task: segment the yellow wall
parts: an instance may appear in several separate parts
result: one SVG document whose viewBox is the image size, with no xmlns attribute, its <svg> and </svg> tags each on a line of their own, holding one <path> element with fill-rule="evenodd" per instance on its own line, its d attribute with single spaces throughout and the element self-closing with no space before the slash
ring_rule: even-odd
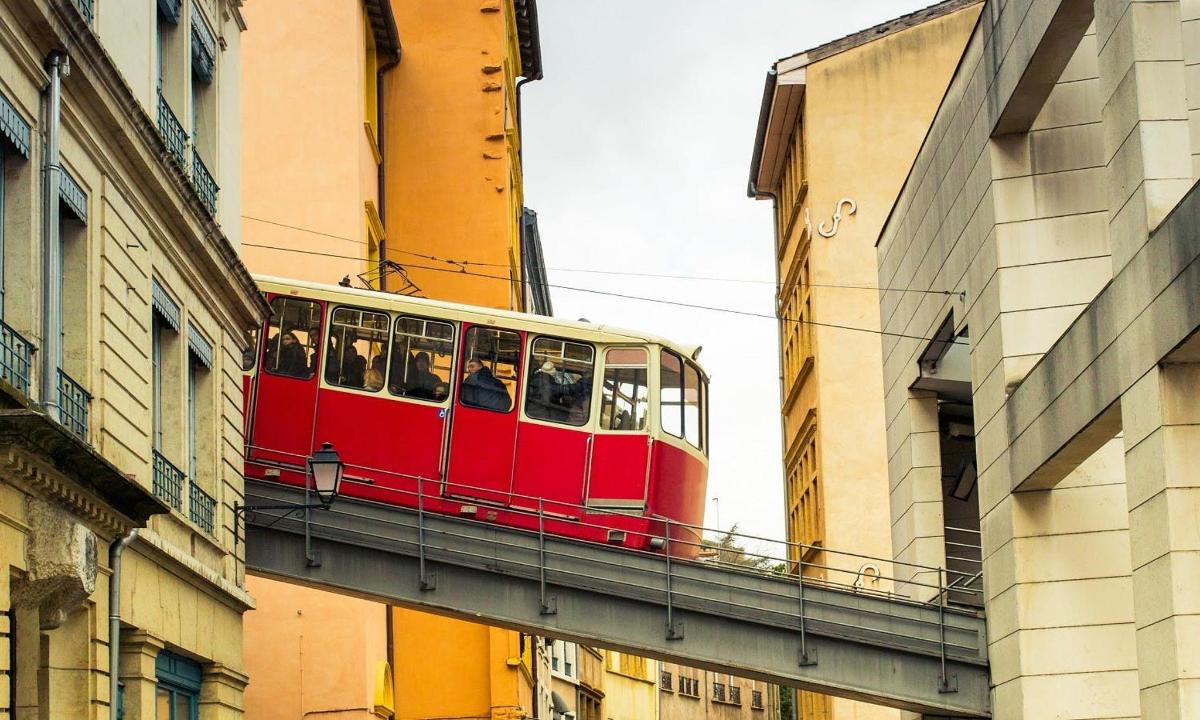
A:
<svg viewBox="0 0 1200 720">
<path fill-rule="evenodd" d="M 811 63 L 806 69 L 806 92 L 801 119 L 792 137 L 776 220 L 782 230 L 780 269 L 784 315 L 821 325 L 781 324 L 781 341 L 799 349 L 797 357 L 785 361 L 784 404 L 789 539 L 884 558 L 893 557 L 880 345 L 876 334 L 841 330 L 831 325 L 878 329 L 880 325 L 877 291 L 832 286 L 877 287 L 874 244 L 938 107 L 982 5 L 976 5 Z M 825 709 L 826 700 L 806 693 L 801 704 L 809 708 L 804 717 L 895 717 L 893 712 L 836 699 Z M 823 552 L 817 561 L 846 572 L 815 571 L 837 582 L 851 583 L 864 561 Z M 833 237 L 821 237 L 819 226 L 832 231 L 832 217 L 842 197 L 853 199 L 858 209 L 853 216 L 842 206 L 843 219 Z"/>
<path fill-rule="evenodd" d="M 366 29 L 362 3 L 315 0 L 256 0 L 244 9 L 251 31 L 245 34 L 242 68 L 242 256 L 251 271 L 334 284 L 347 274 L 358 287 L 357 275 L 367 270 L 366 202 L 377 203 L 377 167 L 366 122 Z M 262 245 L 288 249 L 266 250 Z"/>
<path fill-rule="evenodd" d="M 385 224 L 389 238 L 388 258 L 407 267 L 422 296 L 516 310 L 521 297 L 508 278 L 519 279 L 519 223 L 522 195 L 515 140 L 515 80 L 521 66 L 511 39 L 513 21 L 511 0 L 441 0 L 437 2 L 408 2 L 395 4 L 397 22 L 403 38 L 403 61 L 385 76 Z M 407 253 L 492 264 L 472 269 L 501 279 L 485 279 L 428 270 L 413 266 L 454 267 Z"/>
<path fill-rule="evenodd" d="M 607 720 L 652 720 L 658 718 L 658 692 L 657 687 L 658 661 L 632 656 L 622 657 L 626 654 L 614 651 L 605 651 L 605 687 L 604 710 Z"/>
</svg>

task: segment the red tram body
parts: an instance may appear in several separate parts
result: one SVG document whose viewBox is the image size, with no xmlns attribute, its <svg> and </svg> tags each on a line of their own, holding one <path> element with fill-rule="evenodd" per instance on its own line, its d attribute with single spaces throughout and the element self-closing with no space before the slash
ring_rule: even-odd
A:
<svg viewBox="0 0 1200 720">
<path fill-rule="evenodd" d="M 246 477 L 304 486 L 306 458 L 324 442 L 332 442 L 346 465 L 342 495 L 531 529 L 541 522 L 548 533 L 640 549 L 657 549 L 670 519 L 673 555 L 692 556 L 697 552 L 706 496 L 708 381 L 695 359 L 699 351 L 644 334 L 589 324 L 362 290 L 256 276 L 274 314 L 255 336 L 244 363 Z"/>
</svg>

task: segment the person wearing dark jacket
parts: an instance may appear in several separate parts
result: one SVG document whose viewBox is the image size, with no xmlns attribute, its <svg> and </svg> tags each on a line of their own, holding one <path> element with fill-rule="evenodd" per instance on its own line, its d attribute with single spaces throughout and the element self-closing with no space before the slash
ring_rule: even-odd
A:
<svg viewBox="0 0 1200 720">
<path fill-rule="evenodd" d="M 463 405 L 501 412 L 507 412 L 511 407 L 512 402 L 505 385 L 493 374 L 491 370 L 474 357 L 467 361 L 468 376 L 463 380 L 461 388 L 461 397 Z"/>
</svg>

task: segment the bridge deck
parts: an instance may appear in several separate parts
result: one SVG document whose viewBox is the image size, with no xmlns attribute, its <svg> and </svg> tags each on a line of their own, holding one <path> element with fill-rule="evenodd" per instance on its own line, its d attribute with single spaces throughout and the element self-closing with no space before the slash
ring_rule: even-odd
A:
<svg viewBox="0 0 1200 720">
<path fill-rule="evenodd" d="M 664 556 L 546 536 L 463 518 L 426 514 L 380 504 L 341 498 L 329 509 L 310 512 L 309 534 L 320 563 L 312 568 L 306 559 L 303 514 L 264 511 L 249 513 L 246 524 L 246 565 L 251 572 L 432 612 L 820 692 L 933 715 L 989 717 L 989 691 L 984 618 L 981 613 L 870 593 L 858 593 L 806 581 L 802 588 L 795 577 L 696 562 L 668 561 Z M 274 484 L 247 481 L 247 505 L 302 503 L 303 490 Z"/>
</svg>

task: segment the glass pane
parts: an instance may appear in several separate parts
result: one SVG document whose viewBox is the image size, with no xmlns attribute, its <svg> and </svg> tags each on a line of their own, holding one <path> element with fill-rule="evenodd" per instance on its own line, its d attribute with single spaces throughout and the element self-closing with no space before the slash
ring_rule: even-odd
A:
<svg viewBox="0 0 1200 720">
<path fill-rule="evenodd" d="M 388 388 L 392 394 L 403 397 L 441 402 L 448 396 L 453 358 L 453 326 L 448 323 L 409 317 L 399 317 L 395 326 Z"/>
<path fill-rule="evenodd" d="M 698 448 L 702 447 L 701 436 L 701 400 L 700 377 L 698 370 L 690 362 L 685 365 L 683 401 L 685 437 L 689 443 Z"/>
<path fill-rule="evenodd" d="M 388 342 L 390 319 L 387 314 L 352 308 L 340 307 L 333 310 L 325 366 L 325 380 L 328 384 L 375 392 L 383 388 L 387 364 Z"/>
<path fill-rule="evenodd" d="M 681 393 L 682 383 L 682 361 L 678 356 L 667 351 L 662 351 L 661 356 L 660 389 L 660 402 L 661 424 L 664 431 L 677 437 L 683 437 L 683 419 Z"/>
<path fill-rule="evenodd" d="M 155 720 L 173 720 L 171 716 L 172 704 L 172 694 L 169 690 L 160 687 L 156 689 L 155 698 Z"/>
<path fill-rule="evenodd" d="M 507 412 L 511 409 L 517 383 L 521 339 L 517 332 L 479 327 L 474 327 L 466 332 L 464 355 L 466 361 L 460 387 L 460 400 L 463 405 L 501 412 Z"/>
<path fill-rule="evenodd" d="M 644 431 L 646 427 L 649 391 L 648 384 L 648 353 L 642 348 L 610 348 L 605 355 L 605 368 L 601 409 L 601 429 L 620 431 Z"/>
<path fill-rule="evenodd" d="M 194 715 L 192 709 L 193 697 L 184 694 L 178 693 L 175 696 L 175 713 L 174 720 L 194 720 Z"/>
<path fill-rule="evenodd" d="M 303 379 L 312 378 L 315 373 L 317 344 L 319 340 L 321 310 L 318 304 L 311 301 L 276 296 L 271 302 L 272 314 L 268 327 L 268 337 L 265 354 L 265 370 L 273 374 Z"/>
<path fill-rule="evenodd" d="M 256 328 L 246 332 L 246 340 L 247 346 L 242 355 L 242 360 L 241 367 L 243 371 L 249 371 L 254 368 L 257 352 L 257 346 L 259 334 L 259 330 Z"/>
<path fill-rule="evenodd" d="M 539 337 L 532 344 L 532 361 L 529 366 L 529 376 L 526 394 L 525 412 L 531 418 L 573 425 L 584 425 L 589 420 L 594 370 L 594 349 L 590 345 L 551 338 Z"/>
</svg>

